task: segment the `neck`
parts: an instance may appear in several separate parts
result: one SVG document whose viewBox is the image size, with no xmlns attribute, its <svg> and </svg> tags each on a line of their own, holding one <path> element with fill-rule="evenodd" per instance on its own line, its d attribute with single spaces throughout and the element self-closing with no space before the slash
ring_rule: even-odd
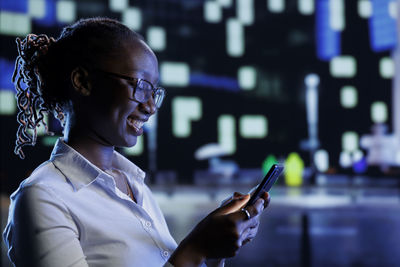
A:
<svg viewBox="0 0 400 267">
<path fill-rule="evenodd" d="M 114 146 L 108 143 L 99 136 L 89 129 L 75 126 L 76 127 L 67 127 L 64 131 L 64 141 L 66 143 L 77 151 L 93 164 L 102 170 L 106 170 L 111 168 L 114 149 Z"/>
</svg>

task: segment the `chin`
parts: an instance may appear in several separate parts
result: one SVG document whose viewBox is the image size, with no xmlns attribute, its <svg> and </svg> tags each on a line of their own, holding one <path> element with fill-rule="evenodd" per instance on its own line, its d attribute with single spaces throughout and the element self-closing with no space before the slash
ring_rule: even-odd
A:
<svg viewBox="0 0 400 267">
<path fill-rule="evenodd" d="M 132 147 L 136 145 L 137 143 L 137 136 L 132 136 L 134 137 L 131 137 L 126 140 L 124 145 L 122 146 L 127 147 Z"/>
</svg>

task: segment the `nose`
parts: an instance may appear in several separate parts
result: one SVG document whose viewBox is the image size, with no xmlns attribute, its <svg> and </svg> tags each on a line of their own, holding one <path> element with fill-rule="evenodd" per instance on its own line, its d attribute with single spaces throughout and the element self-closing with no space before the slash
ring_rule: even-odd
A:
<svg viewBox="0 0 400 267">
<path fill-rule="evenodd" d="M 157 110 L 153 97 L 150 97 L 148 101 L 146 102 L 141 104 L 142 110 L 145 113 L 150 115 L 150 116 L 156 113 Z"/>
</svg>

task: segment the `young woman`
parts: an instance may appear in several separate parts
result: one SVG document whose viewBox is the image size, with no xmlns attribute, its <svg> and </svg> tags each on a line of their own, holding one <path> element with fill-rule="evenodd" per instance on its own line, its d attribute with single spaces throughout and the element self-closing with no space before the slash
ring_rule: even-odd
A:
<svg viewBox="0 0 400 267">
<path fill-rule="evenodd" d="M 43 35 L 29 35 L 23 40 L 17 40 L 19 54 L 13 79 L 16 83 L 19 110 L 18 117 L 19 126 L 15 151 L 20 157 L 24 157 L 22 146 L 35 144 L 36 132 L 31 136 L 28 132 L 43 123 L 44 112 L 53 112 L 64 126 L 64 136 L 57 141 L 50 158 L 35 170 L 12 195 L 8 224 L 4 233 L 4 238 L 9 248 L 9 257 L 16 266 L 159 266 L 171 264 L 175 266 L 201 266 L 209 259 L 221 259 L 234 256 L 240 247 L 254 237 L 258 228 L 258 215 L 268 203 L 268 194 L 245 210 L 241 209 L 250 196 L 236 193 L 221 207 L 212 212 L 196 226 L 178 246 L 171 236 L 163 216 L 149 189 L 144 182 L 145 173 L 116 151 L 114 147 L 130 147 L 135 145 L 138 137 L 143 133 L 143 124 L 156 112 L 163 102 L 165 90 L 157 85 L 159 77 L 157 58 L 139 35 L 117 21 L 106 18 L 91 18 L 82 20 L 65 28 L 57 40 Z"/>
</svg>

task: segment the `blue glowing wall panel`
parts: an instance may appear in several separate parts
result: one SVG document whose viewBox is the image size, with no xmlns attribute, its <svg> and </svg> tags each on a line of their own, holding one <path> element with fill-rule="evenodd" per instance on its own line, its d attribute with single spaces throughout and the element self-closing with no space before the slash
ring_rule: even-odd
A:
<svg viewBox="0 0 400 267">
<path fill-rule="evenodd" d="M 372 15 L 369 20 L 370 39 L 371 47 L 374 51 L 378 52 L 387 50 L 394 49 L 397 43 L 396 20 L 390 16 L 389 11 L 389 3 L 393 0 L 372 0 L 372 6 L 373 8 Z"/>
<path fill-rule="evenodd" d="M 0 10 L 4 11 L 22 13 L 27 13 L 28 11 L 28 0 L 0 0 Z"/>
<path fill-rule="evenodd" d="M 316 42 L 317 56 L 320 60 L 327 61 L 336 56 L 340 55 L 341 51 L 341 33 L 332 29 L 330 23 L 329 0 L 317 0 L 316 5 Z"/>
<path fill-rule="evenodd" d="M 237 79 L 228 77 L 215 76 L 201 73 L 194 73 L 190 75 L 190 85 L 194 86 L 205 87 L 216 89 L 239 92 L 240 88 Z"/>
<path fill-rule="evenodd" d="M 9 61 L 3 58 L 0 58 L 0 90 L 14 90 L 14 85 L 11 81 L 14 69 L 14 63 L 13 61 Z"/>
</svg>

